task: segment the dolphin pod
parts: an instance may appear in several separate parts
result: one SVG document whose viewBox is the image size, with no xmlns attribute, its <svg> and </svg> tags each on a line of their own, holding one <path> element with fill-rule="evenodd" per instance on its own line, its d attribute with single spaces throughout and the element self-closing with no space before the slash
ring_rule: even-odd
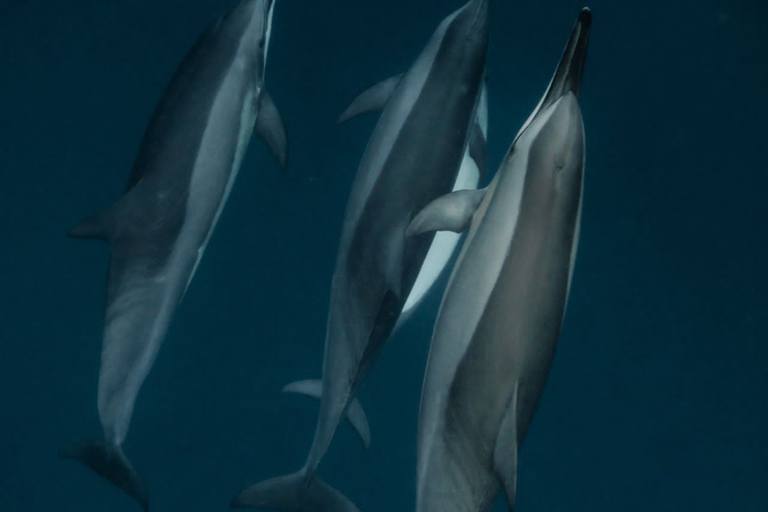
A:
<svg viewBox="0 0 768 512">
<path fill-rule="evenodd" d="M 408 71 L 365 89 L 338 118 L 340 123 L 364 113 L 381 113 L 355 175 L 346 209 L 332 282 L 321 379 L 289 383 L 283 391 L 316 397 L 321 401 L 313 441 L 303 466 L 297 472 L 246 486 L 231 502 L 232 508 L 257 508 L 290 512 L 359 512 L 354 503 L 316 474 L 342 419 L 348 420 L 368 449 L 371 429 L 356 392 L 392 333 L 404 323 L 435 284 L 466 231 L 465 239 L 444 293 L 434 328 L 421 396 L 416 467 L 416 512 L 486 512 L 502 490 L 512 511 L 516 506 L 518 453 L 546 383 L 566 311 L 579 239 L 585 155 L 585 136 L 579 101 L 591 23 L 591 11 L 581 11 L 554 75 L 541 100 L 517 134 L 489 186 L 477 189 L 485 172 L 488 129 L 486 63 L 489 41 L 488 0 L 466 0 L 466 4 L 444 19 Z M 60 456 L 79 460 L 149 510 L 147 488 L 122 449 L 138 392 L 152 366 L 175 311 L 190 284 L 233 185 L 253 132 L 265 140 L 283 170 L 287 163 L 287 139 L 282 118 L 263 86 L 275 0 L 241 0 L 201 35 L 174 74 L 146 130 L 124 196 L 105 211 L 85 220 L 69 232 L 71 237 L 102 239 L 111 246 L 98 401 L 104 440 L 75 443 L 61 450 Z"/>
<path fill-rule="evenodd" d="M 345 119 L 356 113 L 383 109 L 359 166 L 348 202 L 332 285 L 326 339 L 320 409 L 315 435 L 304 465 L 297 473 L 271 479 L 245 488 L 232 501 L 232 507 L 253 507 L 287 511 L 358 510 L 349 500 L 316 476 L 316 469 L 329 446 L 340 421 L 349 408 L 356 391 L 380 352 L 396 323 L 431 246 L 432 236 L 407 238 L 405 232 L 412 216 L 429 202 L 454 188 L 467 146 L 473 155 L 472 142 L 483 140 L 482 129 L 477 123 L 477 113 L 483 89 L 488 41 L 487 0 L 472 0 L 443 21 L 408 72 L 380 83 L 361 94 L 341 117 Z"/>
<path fill-rule="evenodd" d="M 153 364 L 174 312 L 191 281 L 233 185 L 252 133 L 256 131 L 272 149 L 284 169 L 287 157 L 286 135 L 281 117 L 263 86 L 274 0 L 242 0 L 200 36 L 179 67 L 163 95 L 144 136 L 124 196 L 105 211 L 88 219 L 69 231 L 70 237 L 106 239 L 111 248 L 101 364 L 98 389 L 98 409 L 105 440 L 73 444 L 61 450 L 60 456 L 79 460 L 135 499 L 146 510 L 149 504 L 148 492 L 135 469 L 120 449 L 127 433 L 137 393 Z"/>
<path fill-rule="evenodd" d="M 566 307 L 579 237 L 585 155 L 583 122 L 578 102 L 592 15 L 584 9 L 576 23 L 554 78 L 539 104 L 514 141 L 491 184 L 486 189 L 466 194 L 455 193 L 435 201 L 417 215 L 409 229 L 410 236 L 442 228 L 458 231 L 471 224 L 467 239 L 444 295 L 436 324 L 422 391 L 418 433 L 417 512 L 488 511 L 500 489 L 505 492 L 510 510 L 515 509 L 518 451 L 528 429 L 549 373 Z"/>
</svg>

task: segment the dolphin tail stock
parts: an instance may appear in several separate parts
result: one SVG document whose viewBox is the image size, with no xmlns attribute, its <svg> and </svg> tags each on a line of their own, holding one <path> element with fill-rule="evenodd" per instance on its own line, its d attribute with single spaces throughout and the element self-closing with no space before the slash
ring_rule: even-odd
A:
<svg viewBox="0 0 768 512">
<path fill-rule="evenodd" d="M 271 479 L 246 487 L 231 501 L 230 508 L 250 508 L 274 510 L 282 512 L 359 512 L 359 510 L 348 498 L 315 475 L 302 470 L 296 473 Z"/>
<path fill-rule="evenodd" d="M 119 445 L 104 441 L 82 442 L 72 444 L 60 450 L 58 454 L 60 458 L 68 458 L 76 460 L 82 463 L 115 486 L 121 489 L 142 506 L 145 512 L 149 510 L 149 497 L 145 486 L 135 469 L 123 453 Z"/>
<path fill-rule="evenodd" d="M 366 451 L 370 448 L 371 439 L 369 423 L 362 407 L 357 398 L 353 398 L 346 411 L 346 418 L 360 438 Z M 319 399 L 322 397 L 322 381 L 318 380 L 305 380 L 291 383 L 285 386 L 282 391 L 285 393 L 291 393 L 300 394 Z"/>
</svg>

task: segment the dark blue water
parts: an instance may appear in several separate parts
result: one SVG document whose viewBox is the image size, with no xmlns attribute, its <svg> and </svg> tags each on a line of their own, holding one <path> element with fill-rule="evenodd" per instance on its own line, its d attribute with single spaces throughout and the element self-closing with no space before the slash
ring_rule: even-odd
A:
<svg viewBox="0 0 768 512">
<path fill-rule="evenodd" d="M 580 250 L 565 326 L 548 386 L 520 457 L 519 511 L 765 510 L 768 493 L 766 260 L 766 136 L 768 132 L 768 4 L 760 0 L 622 2 L 595 0 L 593 32 L 581 102 L 587 134 L 587 175 Z M 266 83 L 288 126 L 292 152 L 289 173 L 283 176 L 261 141 L 254 142 L 206 255 L 138 399 L 125 450 L 147 482 L 155 511 L 226 511 L 231 496 L 247 483 L 299 469 L 311 439 L 318 407 L 309 399 L 279 394 L 284 383 L 320 376 L 330 282 L 347 194 L 375 117 L 336 127 L 335 118 L 364 86 L 407 69 L 442 18 L 461 5 L 459 0 L 315 1 L 277 0 Z M 137 0 L 5 3 L 0 10 L 0 411 L 0 511 L 137 511 L 135 503 L 80 465 L 56 458 L 57 449 L 74 440 L 100 437 L 96 397 L 108 249 L 100 243 L 66 240 L 66 229 L 120 197 L 145 126 L 170 76 L 197 35 L 229 5 L 225 0 Z M 343 425 L 319 472 L 366 512 L 414 509 L 416 420 L 422 373 L 440 293 L 434 293 L 409 324 L 392 339 L 359 393 L 372 426 L 373 446 L 365 453 L 350 427 Z M 493 169 L 545 88 L 582 2 L 573 0 L 525 1 L 492 2 L 489 161 Z"/>
</svg>

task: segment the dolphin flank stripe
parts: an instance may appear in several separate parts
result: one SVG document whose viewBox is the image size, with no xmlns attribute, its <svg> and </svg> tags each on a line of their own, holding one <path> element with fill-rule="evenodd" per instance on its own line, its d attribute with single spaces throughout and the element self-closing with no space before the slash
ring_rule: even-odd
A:
<svg viewBox="0 0 768 512">
<path fill-rule="evenodd" d="M 517 136 L 473 216 L 470 231 L 448 285 L 437 318 L 422 392 L 418 431 L 417 512 L 487 512 L 503 488 L 510 511 L 516 504 L 518 450 L 526 435 L 551 367 L 566 307 L 578 241 L 583 192 L 584 158 L 584 130 L 577 95 L 580 90 L 589 32 L 590 11 L 584 9 L 576 23 L 552 82 L 532 115 Z M 454 227 L 463 196 L 455 194 L 436 200 L 414 219 L 437 230 Z M 441 225 L 440 210 L 446 211 Z"/>
<path fill-rule="evenodd" d="M 98 408 L 105 441 L 74 444 L 60 452 L 61 456 L 79 460 L 136 500 L 146 510 L 149 506 L 148 494 L 140 477 L 120 448 L 126 436 L 138 392 L 153 365 L 175 311 L 191 281 L 232 188 L 256 122 L 261 135 L 271 141 L 285 141 L 283 123 L 264 90 L 263 84 L 269 20 L 274 4 L 272 0 L 241 0 L 199 37 L 178 68 L 160 100 L 142 140 L 129 180 L 127 193 L 105 213 L 91 218 L 71 232 L 76 236 L 96 236 L 108 239 L 112 251 L 108 280 L 98 398 Z M 270 145 L 281 163 L 285 162 L 285 143 Z M 269 105 L 269 120 L 259 119 L 259 104 Z"/>
<path fill-rule="evenodd" d="M 288 511 L 322 512 L 357 511 L 356 507 L 340 493 L 320 480 L 315 473 L 332 440 L 340 421 L 349 410 L 358 385 L 363 381 L 395 326 L 433 244 L 433 233 L 407 238 L 406 231 L 412 216 L 431 201 L 452 190 L 456 183 L 480 109 L 488 42 L 487 0 L 471 0 L 441 23 L 424 49 L 400 81 L 392 79 L 364 92 L 340 118 L 345 120 L 355 114 L 377 110 L 386 103 L 360 163 L 348 201 L 332 284 L 324 358 L 320 411 L 313 441 L 304 465 L 298 472 L 248 486 L 233 500 L 232 506 Z M 484 156 L 484 137 L 475 137 L 475 157 Z"/>
<path fill-rule="evenodd" d="M 444 20 L 439 26 L 423 51 L 408 73 L 404 74 L 398 89 L 398 102 L 389 102 L 371 136 L 371 141 L 377 140 L 378 144 L 373 145 L 369 142 L 360 164 L 354 185 L 355 190 L 350 194 L 344 221 L 344 233 L 348 230 L 347 226 L 357 224 L 363 207 L 362 201 L 356 199 L 368 197 L 383 168 L 387 155 L 393 151 L 393 147 L 400 135 L 400 129 L 392 130 L 392 126 L 402 127 L 411 110 L 422 94 L 431 63 L 433 62 L 440 46 L 447 27 L 458 13 L 454 13 Z"/>
</svg>

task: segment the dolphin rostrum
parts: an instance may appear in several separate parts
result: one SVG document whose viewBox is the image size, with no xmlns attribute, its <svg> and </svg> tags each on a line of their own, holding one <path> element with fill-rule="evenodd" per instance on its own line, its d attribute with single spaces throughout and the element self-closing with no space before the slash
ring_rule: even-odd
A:
<svg viewBox="0 0 768 512">
<path fill-rule="evenodd" d="M 504 489 L 510 510 L 515 509 L 518 450 L 529 427 L 552 363 L 565 311 L 578 243 L 585 155 L 583 122 L 578 102 L 591 22 L 590 10 L 582 10 L 550 86 L 535 111 L 522 128 L 487 190 L 453 193 L 433 201 L 415 217 L 408 229 L 409 236 L 419 237 L 434 230 L 460 231 L 472 225 L 447 287 L 437 319 L 422 392 L 418 433 L 417 512 L 482 512 L 490 509 L 499 491 Z"/>
<path fill-rule="evenodd" d="M 233 499 L 232 506 L 292 511 L 357 511 L 356 507 L 344 496 L 316 476 L 317 467 L 328 448 L 340 421 L 346 413 L 353 425 L 360 426 L 362 410 L 353 399 L 357 389 L 384 345 L 395 325 L 431 246 L 433 235 L 407 238 L 405 231 L 413 216 L 431 201 L 453 190 L 467 146 L 474 155 L 484 150 L 484 136 L 476 121 L 484 81 L 488 36 L 488 0 L 472 0 L 444 20 L 409 71 L 373 86 L 355 99 L 339 120 L 365 112 L 382 111 L 358 169 L 347 206 L 332 284 L 323 369 L 323 383 L 299 383 L 295 390 L 320 397 L 320 412 L 313 442 L 303 468 L 296 473 L 272 479 L 247 487 Z"/>
<path fill-rule="evenodd" d="M 232 187 L 253 131 L 266 141 L 284 169 L 287 158 L 287 142 L 283 121 L 264 87 L 264 75 L 275 0 L 242 0 L 201 35 L 180 65 L 160 101 L 143 138 L 124 196 L 103 212 L 84 221 L 69 232 L 70 237 L 105 239 L 111 247 L 101 365 L 98 390 L 98 409 L 105 440 L 81 443 L 62 449 L 59 455 L 81 461 L 148 509 L 148 494 L 142 481 L 122 450 L 137 394 L 153 364 L 175 310 L 190 283 Z"/>
</svg>

